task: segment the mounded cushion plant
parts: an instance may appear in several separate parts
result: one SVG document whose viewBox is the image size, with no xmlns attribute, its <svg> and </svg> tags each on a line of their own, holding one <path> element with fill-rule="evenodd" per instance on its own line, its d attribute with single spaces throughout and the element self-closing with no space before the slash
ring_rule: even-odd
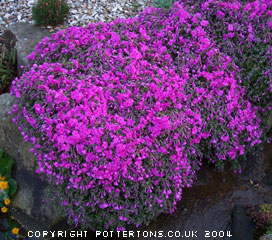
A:
<svg viewBox="0 0 272 240">
<path fill-rule="evenodd" d="M 261 126 L 267 133 L 267 121 L 269 116 L 271 116 L 272 104 L 272 50 L 271 46 L 272 38 L 272 0 L 266 0 L 246 1 L 224 0 L 211 0 L 207 1 L 199 0 L 179 0 L 178 2 L 183 4 L 186 9 L 191 12 L 197 17 L 202 20 L 203 25 L 207 21 L 206 31 L 209 36 L 216 44 L 221 51 L 231 57 L 240 69 L 239 73 L 241 80 L 240 85 L 246 88 L 245 96 L 253 105 L 258 107 L 258 113 L 262 120 Z"/>
<path fill-rule="evenodd" d="M 236 170 L 240 170 L 239 157 L 243 155 L 247 145 L 253 146 L 260 141 L 259 119 L 249 102 L 243 99 L 244 90 L 236 83 L 238 68 L 229 57 L 221 53 L 207 37 L 205 26 L 201 26 L 196 18 L 188 12 L 180 4 L 175 4 L 172 10 L 167 13 L 160 9 L 148 8 L 136 18 L 124 20 L 118 19 L 111 23 L 90 24 L 87 28 L 72 27 L 54 34 L 51 39 L 45 38 L 28 58 L 32 62 L 21 77 L 14 80 L 10 93 L 19 99 L 13 109 L 14 121 L 18 125 L 26 141 L 32 141 L 35 146 L 31 150 L 37 157 L 39 167 L 36 172 L 52 183 L 53 190 L 51 196 L 64 215 L 68 216 L 70 223 L 79 224 L 84 228 L 123 230 L 128 224 L 139 225 L 146 224 L 162 212 L 174 212 L 177 201 L 181 199 L 182 189 L 191 186 L 196 172 L 201 165 L 204 157 L 220 166 L 228 160 Z M 204 154 L 204 148 L 210 150 L 210 154 Z"/>
</svg>

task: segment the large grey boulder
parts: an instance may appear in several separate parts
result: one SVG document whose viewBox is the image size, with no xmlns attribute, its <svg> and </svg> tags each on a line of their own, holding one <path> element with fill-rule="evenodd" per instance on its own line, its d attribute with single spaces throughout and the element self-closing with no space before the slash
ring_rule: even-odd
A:
<svg viewBox="0 0 272 240">
<path fill-rule="evenodd" d="M 11 204 L 11 213 L 15 218 L 26 230 L 37 231 L 44 231 L 53 229 L 56 224 L 64 221 L 64 219 L 59 216 L 48 201 L 42 202 L 45 197 L 45 192 L 48 187 L 47 183 L 41 181 L 35 171 L 37 166 L 36 157 L 29 150 L 32 146 L 31 144 L 25 142 L 17 126 L 13 123 L 12 118 L 14 116 L 8 114 L 11 110 L 16 98 L 8 93 L 0 95 L 0 146 L 8 155 L 14 159 L 15 163 L 13 169 L 13 178 L 15 178 L 18 183 L 18 190 Z M 18 75 L 22 75 L 22 69 L 18 67 L 21 65 L 27 66 L 28 62 L 25 56 L 27 56 L 34 51 L 36 45 L 45 37 L 52 35 L 47 31 L 36 26 L 25 23 L 15 23 L 10 25 L 7 31 L 9 34 L 13 34 L 16 41 Z"/>
<path fill-rule="evenodd" d="M 15 163 L 13 167 L 12 175 L 18 183 L 18 190 L 11 204 L 11 213 L 15 218 L 25 229 L 33 231 L 45 231 L 51 229 L 63 219 L 60 217 L 52 207 L 49 201 L 41 202 L 45 197 L 45 192 L 48 186 L 47 182 L 42 182 L 35 171 L 37 166 L 36 157 L 28 150 L 32 147 L 32 143 L 26 143 L 23 137 L 17 127 L 12 120 L 13 116 L 8 114 L 11 110 L 16 98 L 7 93 L 0 95 L 0 146 L 8 155 L 14 159 Z"/>
<path fill-rule="evenodd" d="M 252 220 L 249 217 L 247 213 L 247 209 L 243 206 L 239 205 L 236 205 L 233 210 L 233 236 L 234 236 L 233 240 L 243 240 L 245 239 L 250 240 L 254 240 L 254 230 L 256 226 Z"/>
<path fill-rule="evenodd" d="M 21 22 L 17 22 L 15 23 L 10 25 L 8 28 L 15 36 L 17 40 L 15 47 L 16 47 L 17 53 L 17 63 L 18 69 L 17 69 L 19 77 L 21 75 L 23 70 L 20 67 L 21 65 L 26 66 L 28 63 L 26 57 L 34 51 L 35 47 L 42 39 L 46 37 L 50 37 L 52 35 L 47 29 L 43 29 L 37 26 L 26 23 Z"/>
</svg>

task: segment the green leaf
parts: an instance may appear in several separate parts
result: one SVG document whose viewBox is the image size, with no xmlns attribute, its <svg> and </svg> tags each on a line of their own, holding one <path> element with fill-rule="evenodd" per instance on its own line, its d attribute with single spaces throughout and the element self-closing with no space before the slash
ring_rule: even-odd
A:
<svg viewBox="0 0 272 240">
<path fill-rule="evenodd" d="M 11 70 L 1 69 L 0 68 L 0 73 L 11 73 Z"/>
<path fill-rule="evenodd" d="M 17 182 L 13 179 L 10 179 L 8 180 L 9 184 L 9 195 L 11 196 L 15 194 L 17 190 L 18 186 Z"/>
<path fill-rule="evenodd" d="M 0 173 L 2 176 L 11 177 L 11 172 L 12 166 L 14 162 L 14 160 L 5 153 L 3 153 L 1 154 L 0 163 Z"/>
<path fill-rule="evenodd" d="M 3 75 L 2 78 L 2 82 L 5 83 L 7 81 L 5 81 L 8 77 L 8 75 Z"/>
<path fill-rule="evenodd" d="M 3 153 L 3 149 L 1 147 L 0 149 L 0 160 L 2 157 Z"/>
<path fill-rule="evenodd" d="M 5 240 L 9 238 L 8 237 L 9 232 L 6 232 L 2 235 L 4 235 Z"/>
<path fill-rule="evenodd" d="M 9 225 L 9 226 L 13 228 L 16 227 L 18 228 L 19 227 L 18 223 L 10 218 L 9 217 L 7 221 Z"/>
</svg>

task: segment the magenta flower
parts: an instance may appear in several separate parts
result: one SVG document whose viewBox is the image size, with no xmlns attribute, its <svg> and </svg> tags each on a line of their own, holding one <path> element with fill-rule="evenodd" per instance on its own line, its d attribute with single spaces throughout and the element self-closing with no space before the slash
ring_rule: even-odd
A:
<svg viewBox="0 0 272 240">
<path fill-rule="evenodd" d="M 148 222 L 163 212 L 174 212 L 177 203 L 182 197 L 182 188 L 191 187 L 204 157 L 216 165 L 228 160 L 238 170 L 237 159 L 248 147 L 259 143 L 261 132 L 257 111 L 249 101 L 244 99 L 245 89 L 238 84 L 240 80 L 240 70 L 231 57 L 219 50 L 211 32 L 214 24 L 206 14 L 210 3 L 217 4 L 217 2 L 210 1 L 204 3 L 195 11 L 178 2 L 167 13 L 160 9 L 148 8 L 135 19 L 118 19 L 110 23 L 91 23 L 87 28 L 75 27 L 67 28 L 65 32 L 61 31 L 39 43 L 29 60 L 36 62 L 19 78 L 15 79 L 12 85 L 11 94 L 20 96 L 14 108 L 14 120 L 19 126 L 25 139 L 33 142 L 36 146 L 31 150 L 37 157 L 38 173 L 43 178 L 48 180 L 55 189 L 54 201 L 64 203 L 68 219 L 71 223 L 83 225 L 88 228 L 124 230 L 127 224 L 139 225 Z M 233 8 L 233 16 L 244 7 L 236 3 L 223 3 L 212 12 L 220 16 L 218 22 L 231 15 L 226 9 Z M 239 36 L 237 23 L 228 18 L 228 28 L 222 22 L 219 29 L 223 31 L 222 35 L 230 42 Z M 247 40 L 255 41 L 255 24 L 243 27 L 252 31 L 254 38 L 243 32 Z M 257 11 L 267 11 L 261 5 Z"/>
</svg>

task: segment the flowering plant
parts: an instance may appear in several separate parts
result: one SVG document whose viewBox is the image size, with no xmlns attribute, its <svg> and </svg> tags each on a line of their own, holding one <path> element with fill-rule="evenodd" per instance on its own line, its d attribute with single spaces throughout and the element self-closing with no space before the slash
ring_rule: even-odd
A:
<svg viewBox="0 0 272 240">
<path fill-rule="evenodd" d="M 257 206 L 249 205 L 247 210 L 247 214 L 249 215 L 251 220 L 256 224 L 256 228 L 254 232 L 254 234 L 256 238 L 260 238 L 263 234 L 271 234 L 272 232 L 272 203 L 265 203 Z"/>
<path fill-rule="evenodd" d="M 38 0 L 38 1 L 32 9 L 33 19 L 34 19 L 36 24 L 39 25 L 45 25 L 43 26 L 51 25 L 55 26 L 62 23 L 69 12 L 69 6 L 68 6 L 66 1 L 64 0 Z"/>
<path fill-rule="evenodd" d="M 173 3 L 177 0 L 153 0 L 154 6 L 158 8 L 161 8 L 167 10 L 173 6 Z"/>
<path fill-rule="evenodd" d="M 220 166 L 229 161 L 236 170 L 240 170 L 239 161 L 248 146 L 253 146 L 260 142 L 259 120 L 255 110 L 247 100 L 243 100 L 244 89 L 237 84 L 239 69 L 230 58 L 222 53 L 208 37 L 205 30 L 206 22 L 202 24 L 179 4 L 175 3 L 173 8 L 168 13 L 160 9 L 148 8 L 135 19 L 118 19 L 111 23 L 92 23 L 87 28 L 72 27 L 54 34 L 51 39 L 45 38 L 28 57 L 30 64 L 22 76 L 13 80 L 11 94 L 17 96 L 17 103 L 13 106 L 14 122 L 18 125 L 26 141 L 32 141 L 34 146 L 31 150 L 37 156 L 38 166 L 37 173 L 54 184 L 52 200 L 60 205 L 64 215 L 68 215 L 70 222 L 92 229 L 108 229 L 123 230 L 127 224 L 139 225 L 146 224 L 162 212 L 174 212 L 177 201 L 181 199 L 182 188 L 191 186 L 204 157 Z"/>
<path fill-rule="evenodd" d="M 0 211 L 0 217 L 1 215 L 0 222 L 0 238 L 3 239 L 18 239 L 19 237 L 23 237 L 19 232 L 19 227 L 18 223 L 14 220 L 10 213 L 10 208 L 11 200 L 10 198 L 16 193 L 17 189 L 17 182 L 11 177 L 11 173 L 12 167 L 14 160 L 9 156 L 0 148 Z M 5 215 L 9 217 L 5 218 Z"/>
<path fill-rule="evenodd" d="M 261 126 L 264 131 L 264 135 L 268 131 L 267 126 L 268 117 L 271 116 L 272 104 L 272 51 L 271 45 L 272 39 L 272 0 L 259 0 L 247 2 L 245 1 L 225 0 L 227 1 L 217 0 L 202 1 L 196 0 L 179 0 L 178 2 L 183 4 L 186 9 L 194 14 L 200 20 L 202 25 L 207 25 L 206 30 L 209 36 L 216 44 L 220 50 L 232 58 L 239 68 L 240 82 L 237 82 L 246 89 L 245 96 L 253 105 L 258 107 L 258 115 L 262 118 Z M 267 138 L 263 136 L 265 140 Z"/>
</svg>

